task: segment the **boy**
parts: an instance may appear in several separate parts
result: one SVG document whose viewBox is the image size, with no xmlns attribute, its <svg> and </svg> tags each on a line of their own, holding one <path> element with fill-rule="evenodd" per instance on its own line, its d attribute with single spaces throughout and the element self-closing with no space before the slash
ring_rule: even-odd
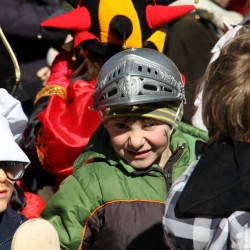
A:
<svg viewBox="0 0 250 250">
<path fill-rule="evenodd" d="M 181 174 L 192 161 L 196 159 L 195 150 L 195 143 L 197 139 L 206 140 L 206 134 L 186 124 L 179 125 L 182 115 L 183 103 L 185 99 L 183 83 L 179 71 L 170 59 L 164 55 L 152 49 L 131 49 L 116 54 L 104 64 L 99 74 L 95 91 L 93 95 L 94 107 L 102 116 L 103 122 L 92 137 L 88 146 L 75 162 L 74 173 L 63 182 L 55 195 L 51 198 L 42 214 L 43 218 L 48 220 L 56 227 L 61 243 L 61 249 L 165 249 L 161 221 L 164 211 L 167 191 L 174 179 Z"/>
</svg>

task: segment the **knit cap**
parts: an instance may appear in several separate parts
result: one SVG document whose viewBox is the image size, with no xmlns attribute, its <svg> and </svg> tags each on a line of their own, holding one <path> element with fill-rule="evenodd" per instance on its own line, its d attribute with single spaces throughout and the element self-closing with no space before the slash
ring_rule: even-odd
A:
<svg viewBox="0 0 250 250">
<path fill-rule="evenodd" d="M 183 113 L 183 104 L 178 102 L 167 103 L 162 102 L 164 103 L 153 103 L 142 105 L 120 106 L 116 106 L 105 108 L 102 112 L 102 116 L 104 121 L 106 121 L 111 118 L 122 117 L 142 117 L 155 119 L 167 123 L 172 129 L 172 127 L 177 128 L 180 121 L 181 121 Z"/>
</svg>

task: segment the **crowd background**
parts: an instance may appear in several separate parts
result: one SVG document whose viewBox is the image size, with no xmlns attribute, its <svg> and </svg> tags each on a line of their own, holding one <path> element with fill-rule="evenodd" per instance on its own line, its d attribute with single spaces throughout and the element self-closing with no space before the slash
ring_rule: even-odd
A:
<svg viewBox="0 0 250 250">
<path fill-rule="evenodd" d="M 95 88 L 96 78 L 103 64 L 112 56 L 122 50 L 133 47 L 142 47 L 153 48 L 167 55 L 174 62 L 181 73 L 186 95 L 186 99 L 182 121 L 191 125 L 195 109 L 194 103 L 200 88 L 202 78 L 211 60 L 216 47 L 227 32 L 233 29 L 237 25 L 247 26 L 249 21 L 249 7 L 248 1 L 240 0 L 200 0 L 156 1 L 159 5 L 175 7 L 185 5 L 194 5 L 195 8 L 174 10 L 168 19 L 159 14 L 159 19 L 155 17 L 156 13 L 152 12 L 152 23 L 148 24 L 148 17 L 137 9 L 146 9 L 147 5 L 154 5 L 155 1 L 146 1 L 145 6 L 141 3 L 134 7 L 137 14 L 136 18 L 126 13 L 124 17 L 114 18 L 122 12 L 122 7 L 112 6 L 106 1 L 99 10 L 98 1 L 85 1 L 85 5 L 79 1 L 40 0 L 30 1 L 0 0 L 0 25 L 19 63 L 21 76 L 20 80 L 14 83 L 17 87 L 12 96 L 20 102 L 27 119 L 24 133 L 18 144 L 28 156 L 31 162 L 14 191 L 13 199 L 17 199 L 19 212 L 30 211 L 25 214 L 30 218 L 39 216 L 50 197 L 54 195 L 63 180 L 72 174 L 74 162 L 87 145 L 91 136 L 102 121 L 98 114 L 92 112 L 89 108 L 92 104 L 92 94 Z M 85 10 L 75 11 L 80 3 L 90 11 L 91 24 L 81 23 Z M 34 206 L 40 207 L 33 215 L 31 211 Z M 113 13 L 113 17 L 105 17 L 104 13 Z M 131 8 L 130 1 L 125 1 L 130 3 L 125 7 Z M 139 19 L 141 26 L 137 31 Z M 134 32 L 139 32 L 140 36 L 136 36 Z M 66 15 L 73 10 L 74 14 Z M 28 197 L 29 193 L 36 196 Z M 198 116 L 200 122 L 202 117 Z M 202 129 L 207 130 L 203 125 Z M 167 14 L 171 13 L 169 9 Z"/>
</svg>

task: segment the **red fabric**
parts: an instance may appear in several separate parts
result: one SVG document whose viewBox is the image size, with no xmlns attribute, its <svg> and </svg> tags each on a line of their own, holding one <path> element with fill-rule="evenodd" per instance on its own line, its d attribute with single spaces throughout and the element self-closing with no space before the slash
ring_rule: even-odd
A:
<svg viewBox="0 0 250 250">
<path fill-rule="evenodd" d="M 183 85 L 185 86 L 186 84 L 186 79 L 184 74 L 180 73 Z"/>
<path fill-rule="evenodd" d="M 40 214 L 44 208 L 46 204 L 44 200 L 38 195 L 30 192 L 24 192 L 24 194 L 26 198 L 26 205 L 23 210 L 22 213 L 23 215 L 29 219 L 36 218 L 37 218 L 41 215 Z"/>
<path fill-rule="evenodd" d="M 96 41 L 100 42 L 100 39 L 98 37 L 87 31 L 83 31 L 79 32 L 74 32 L 74 48 L 76 48 L 83 42 L 89 40 L 98 40 Z"/>
<path fill-rule="evenodd" d="M 75 160 L 86 146 L 90 137 L 99 125 L 101 121 L 99 114 L 95 111 L 88 108 L 93 106 L 92 101 L 92 92 L 94 91 L 96 79 L 91 82 L 87 82 L 79 80 L 70 85 L 67 89 L 67 101 L 56 95 L 52 96 L 46 109 L 39 114 L 38 118 L 43 125 L 44 132 L 48 150 L 47 160 L 49 163 L 49 172 L 56 175 L 63 175 L 65 177 L 72 173 L 72 167 Z"/>
<path fill-rule="evenodd" d="M 40 24 L 42 27 L 49 27 L 62 29 L 69 30 L 73 31 L 74 35 L 74 45 L 75 49 L 81 42 L 92 39 L 100 41 L 98 40 L 100 39 L 93 34 L 87 31 L 90 29 L 91 25 L 91 17 L 88 9 L 84 6 L 83 6 L 72 10 L 64 14 L 48 19 L 44 21 Z"/>
<path fill-rule="evenodd" d="M 147 5 L 146 10 L 146 17 L 148 25 L 151 29 L 155 29 L 158 28 L 163 25 L 181 17 L 193 10 L 196 8 L 192 5 L 169 6 L 157 5 Z"/>
<path fill-rule="evenodd" d="M 91 17 L 88 9 L 84 6 L 72 10 L 64 14 L 59 15 L 48 19 L 40 23 L 41 27 L 48 27 L 77 31 L 86 31 L 90 28 L 91 24 Z"/>
<path fill-rule="evenodd" d="M 228 5 L 227 9 L 230 10 L 238 12 L 245 16 L 247 16 L 249 13 L 249 5 L 247 0 L 231 0 Z"/>
<path fill-rule="evenodd" d="M 72 53 L 64 51 L 58 54 L 54 60 L 51 69 L 51 73 L 46 83 L 46 85 L 55 85 L 53 84 L 59 85 L 65 88 L 67 88 L 69 84 L 70 81 L 69 80 L 71 77 L 73 72 L 77 67 L 77 62 L 72 60 Z"/>
</svg>

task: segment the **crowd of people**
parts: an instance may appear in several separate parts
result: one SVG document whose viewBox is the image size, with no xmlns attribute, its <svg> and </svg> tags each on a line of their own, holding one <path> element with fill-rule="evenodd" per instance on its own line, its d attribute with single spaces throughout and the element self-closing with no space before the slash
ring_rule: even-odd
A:
<svg viewBox="0 0 250 250">
<path fill-rule="evenodd" d="M 249 1 L 219 0 L 198 0 L 98 1 L 88 0 L 20 1 L 2 1 L 4 11 L 0 16 L 0 52 L 3 56 L 0 62 L 0 126 L 3 140 L 0 144 L 0 249 L 6 250 L 33 249 L 158 249 L 250 249 L 248 190 L 250 123 L 250 44 Z"/>
</svg>

